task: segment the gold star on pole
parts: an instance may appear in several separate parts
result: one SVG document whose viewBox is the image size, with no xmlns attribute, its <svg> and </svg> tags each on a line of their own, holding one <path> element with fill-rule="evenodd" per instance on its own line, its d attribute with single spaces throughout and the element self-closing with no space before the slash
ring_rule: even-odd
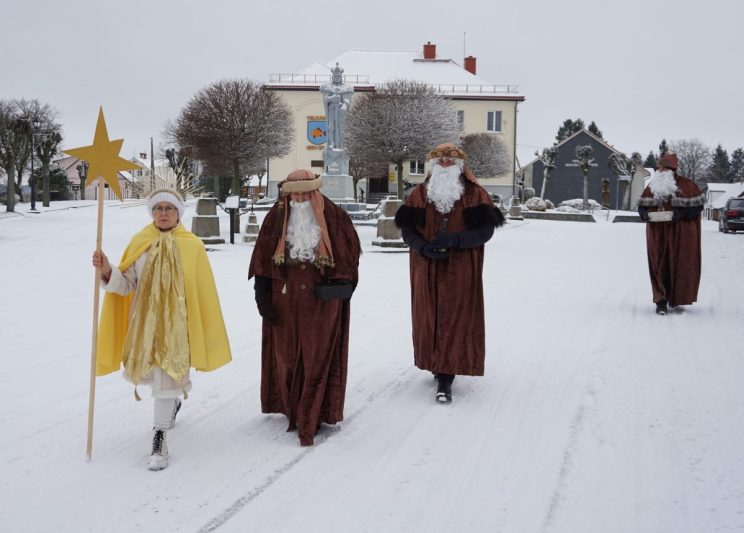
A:
<svg viewBox="0 0 744 533">
<path fill-rule="evenodd" d="M 78 148 L 63 150 L 69 155 L 88 162 L 89 166 L 86 182 L 86 186 L 101 177 L 109 186 L 118 198 L 122 199 L 117 175 L 120 170 L 137 170 L 143 167 L 119 156 L 124 139 L 109 140 L 102 107 L 100 107 L 94 138 L 92 145 Z"/>
</svg>

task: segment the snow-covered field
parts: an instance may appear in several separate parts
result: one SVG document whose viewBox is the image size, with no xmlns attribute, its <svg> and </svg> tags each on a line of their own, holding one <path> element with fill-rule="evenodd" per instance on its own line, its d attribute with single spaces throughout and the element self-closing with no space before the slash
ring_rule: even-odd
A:
<svg viewBox="0 0 744 533">
<path fill-rule="evenodd" d="M 488 355 L 485 378 L 457 377 L 451 406 L 436 405 L 434 379 L 412 365 L 407 255 L 373 248 L 374 227 L 358 227 L 364 245 L 358 290 L 352 302 L 349 375 L 344 423 L 323 429 L 313 448 L 302 448 L 282 416 L 260 414 L 260 324 L 247 274 L 251 244 L 209 246 L 235 361 L 215 372 L 195 375 L 193 391 L 169 436 L 171 467 L 161 472 L 147 471 L 152 405 L 148 398 L 136 403 L 132 388 L 117 374 L 98 379 L 93 461 L 85 459 L 93 274 L 89 259 L 96 240 L 94 202 L 57 203 L 44 213 L 0 217 L 0 530 L 11 532 L 197 531 L 338 532 L 711 532 L 744 530 L 744 236 L 719 234 L 715 223 L 704 221 L 702 282 L 698 304 L 665 317 L 655 316 L 647 273 L 643 224 L 516 221 L 497 231 L 487 246 L 485 274 Z M 105 209 L 104 250 L 117 259 L 131 235 L 148 221 L 144 207 L 110 202 Z"/>
</svg>

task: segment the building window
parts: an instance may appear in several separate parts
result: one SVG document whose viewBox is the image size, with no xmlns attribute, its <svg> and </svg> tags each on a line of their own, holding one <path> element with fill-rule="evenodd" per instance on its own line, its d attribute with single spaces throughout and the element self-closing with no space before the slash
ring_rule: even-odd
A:
<svg viewBox="0 0 744 533">
<path fill-rule="evenodd" d="M 458 130 L 463 132 L 464 128 L 464 110 L 457 110 L 457 118 Z"/>
<path fill-rule="evenodd" d="M 417 160 L 410 160 L 410 169 L 409 174 L 414 175 L 424 175 L 424 162 Z"/>
<path fill-rule="evenodd" d="M 487 114 L 487 126 L 486 130 L 489 132 L 501 132 L 502 120 L 502 111 L 489 111 Z"/>
</svg>

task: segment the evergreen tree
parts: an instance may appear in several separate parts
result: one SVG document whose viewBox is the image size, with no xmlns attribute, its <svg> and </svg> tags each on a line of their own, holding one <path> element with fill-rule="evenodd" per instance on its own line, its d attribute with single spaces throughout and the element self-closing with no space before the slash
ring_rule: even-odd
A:
<svg viewBox="0 0 744 533">
<path fill-rule="evenodd" d="M 654 154 L 653 151 L 650 151 L 642 165 L 647 168 L 656 168 L 657 166 L 657 159 Z"/>
<path fill-rule="evenodd" d="M 573 120 L 571 119 L 566 119 L 561 126 L 560 126 L 556 135 L 556 143 L 559 143 L 566 139 L 575 133 L 586 127 L 582 119 Z"/>
<path fill-rule="evenodd" d="M 728 182 L 730 177 L 730 163 L 727 151 L 723 148 L 719 143 L 713 153 L 711 163 L 708 169 L 708 181 L 714 183 Z"/>
<path fill-rule="evenodd" d="M 738 148 L 731 153 L 730 169 L 729 180 L 733 182 L 740 182 L 744 181 L 744 149 Z"/>
<path fill-rule="evenodd" d="M 594 121 L 592 121 L 588 127 L 588 131 L 590 132 L 601 139 L 603 139 L 603 134 Z"/>
<path fill-rule="evenodd" d="M 666 139 L 662 139 L 661 143 L 659 145 L 659 158 L 669 152 L 669 150 Z"/>
</svg>

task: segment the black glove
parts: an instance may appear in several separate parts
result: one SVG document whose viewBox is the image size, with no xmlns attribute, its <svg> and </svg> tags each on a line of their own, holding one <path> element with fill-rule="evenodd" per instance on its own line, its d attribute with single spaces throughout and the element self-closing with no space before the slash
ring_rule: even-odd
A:
<svg viewBox="0 0 744 533">
<path fill-rule="evenodd" d="M 642 221 L 647 222 L 649 221 L 648 214 L 648 208 L 643 206 L 639 206 L 638 208 L 638 212 L 640 217 Z"/>
<path fill-rule="evenodd" d="M 444 249 L 457 248 L 459 245 L 459 239 L 457 233 L 439 232 L 430 243 L 433 247 L 438 248 Z"/>
<path fill-rule="evenodd" d="M 673 210 L 672 222 L 676 222 L 682 218 L 683 218 L 683 212 L 682 208 L 674 207 Z"/>
<path fill-rule="evenodd" d="M 449 255 L 449 251 L 440 246 L 435 246 L 432 241 L 428 243 L 424 244 L 419 253 L 424 257 L 429 259 L 438 260 L 446 259 Z"/>
<path fill-rule="evenodd" d="M 271 294 L 256 294 L 256 302 L 259 314 L 265 321 L 272 325 L 276 325 L 278 318 L 277 313 L 272 303 Z"/>
</svg>

